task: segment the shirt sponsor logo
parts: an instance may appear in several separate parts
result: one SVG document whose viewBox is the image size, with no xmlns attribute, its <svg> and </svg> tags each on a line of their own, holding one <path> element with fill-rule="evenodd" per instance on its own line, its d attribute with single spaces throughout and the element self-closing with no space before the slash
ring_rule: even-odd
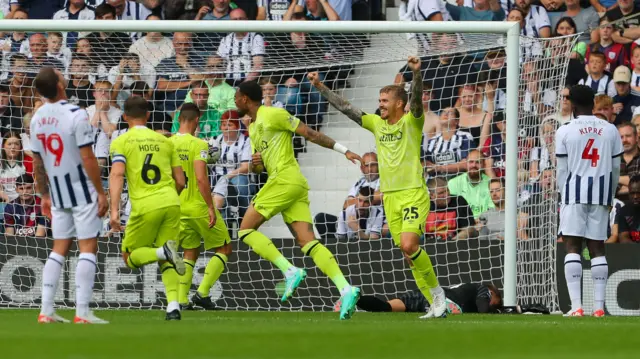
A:
<svg viewBox="0 0 640 359">
<path fill-rule="evenodd" d="M 402 139 L 403 135 L 402 131 L 398 131 L 397 133 L 383 134 L 379 137 L 379 141 L 382 142 L 389 142 L 398 141 Z"/>
</svg>

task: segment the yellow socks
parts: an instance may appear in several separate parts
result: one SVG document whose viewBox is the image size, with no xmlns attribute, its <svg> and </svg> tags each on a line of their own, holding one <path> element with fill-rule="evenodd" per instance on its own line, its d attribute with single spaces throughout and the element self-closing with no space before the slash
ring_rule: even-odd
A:
<svg viewBox="0 0 640 359">
<path fill-rule="evenodd" d="M 429 257 L 427 253 L 421 248 L 419 248 L 418 251 L 411 255 L 410 258 L 413 264 L 412 272 L 414 272 L 414 276 L 416 277 L 416 281 L 421 291 L 425 296 L 428 300 L 431 295 L 427 296 L 427 289 L 431 289 L 438 288 L 439 286 L 438 280 Z M 422 277 L 424 281 L 423 285 L 418 280 L 418 275 Z M 425 283 L 427 288 L 424 291 L 423 289 Z"/>
<path fill-rule="evenodd" d="M 194 268 L 196 262 L 188 259 L 184 259 L 185 267 L 186 270 L 184 275 L 180 276 L 179 281 L 179 303 L 182 305 L 189 305 L 189 300 L 188 296 L 191 288 Z"/>
<path fill-rule="evenodd" d="M 160 269 L 162 274 L 162 280 L 165 287 L 167 303 L 178 302 L 178 291 L 180 278 L 173 266 L 168 262 L 164 262 L 160 265 Z"/>
<path fill-rule="evenodd" d="M 420 291 L 425 297 L 429 303 L 433 303 L 433 299 L 430 291 L 428 286 L 427 286 L 425 278 L 418 272 L 414 266 L 411 266 L 411 271 L 414 278 L 416 282 L 417 286 Z"/>
<path fill-rule="evenodd" d="M 160 259 L 157 254 L 158 248 L 146 247 L 142 247 L 136 249 L 131 252 L 129 256 L 127 261 L 127 265 L 129 268 L 136 269 L 148 264 L 156 262 Z"/>
<path fill-rule="evenodd" d="M 241 240 L 253 249 L 253 251 L 264 259 L 269 261 L 272 263 L 284 273 L 291 267 L 293 266 L 280 252 L 275 246 L 271 240 L 263 234 L 253 229 L 239 230 L 239 236 Z"/>
<path fill-rule="evenodd" d="M 204 276 L 202 281 L 198 289 L 198 293 L 199 293 L 201 297 L 208 297 L 212 286 L 217 281 L 224 270 L 228 259 L 227 256 L 221 253 L 216 253 L 209 261 L 206 267 Z"/>
<path fill-rule="evenodd" d="M 332 280 L 341 293 L 344 288 L 349 285 L 340 269 L 338 264 L 333 255 L 327 248 L 318 241 L 315 240 L 310 242 L 302 248 L 302 252 L 306 255 L 308 255 L 312 258 L 319 269 Z"/>
</svg>

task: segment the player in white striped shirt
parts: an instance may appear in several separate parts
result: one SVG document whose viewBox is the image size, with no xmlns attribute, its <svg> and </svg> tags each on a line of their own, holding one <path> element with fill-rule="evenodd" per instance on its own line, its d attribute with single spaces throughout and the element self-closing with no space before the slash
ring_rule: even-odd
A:
<svg viewBox="0 0 640 359">
<path fill-rule="evenodd" d="M 54 297 L 66 257 L 74 237 L 78 239 L 79 254 L 76 271 L 76 310 L 75 323 L 90 323 L 103 324 L 108 322 L 94 316 L 88 307 L 92 297 L 96 266 L 97 239 L 102 227 L 101 217 L 105 215 L 107 208 L 107 200 L 101 183 L 99 165 L 92 150 L 93 138 L 93 130 L 86 111 L 66 102 L 65 81 L 60 71 L 47 67 L 39 71 L 34 83 L 37 91 L 45 100 L 45 104 L 39 108 L 32 119 L 30 129 L 34 159 L 34 169 L 38 190 L 42 197 L 42 212 L 52 219 L 52 229 L 54 241 L 53 248 L 44 266 L 42 280 L 42 306 L 38 319 L 39 323 L 69 322 L 56 314 L 54 308 Z"/>
<path fill-rule="evenodd" d="M 601 317 L 605 315 L 604 308 L 605 291 L 608 274 L 604 243 L 607 238 L 609 212 L 618 183 L 620 171 L 620 156 L 623 152 L 620 136 L 615 126 L 593 115 L 594 93 L 588 86 L 576 85 L 570 89 L 569 97 L 575 119 L 559 128 L 556 134 L 556 154 L 558 166 L 557 174 L 558 188 L 561 194 L 561 203 L 559 233 L 566 245 L 567 254 L 564 261 L 565 276 L 571 303 L 571 309 L 565 316 L 584 316 L 581 298 L 582 264 L 581 260 L 582 244 L 585 239 L 591 258 L 591 270 L 594 288 L 594 317 Z"/>
</svg>

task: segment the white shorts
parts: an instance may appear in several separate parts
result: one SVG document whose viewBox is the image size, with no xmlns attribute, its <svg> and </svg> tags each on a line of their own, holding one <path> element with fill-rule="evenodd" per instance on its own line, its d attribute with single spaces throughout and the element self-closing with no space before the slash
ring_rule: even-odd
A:
<svg viewBox="0 0 640 359">
<path fill-rule="evenodd" d="M 103 220 L 98 216 L 98 207 L 97 200 L 92 203 L 78 206 L 70 209 L 60 209 L 52 208 L 52 233 L 54 239 L 67 239 L 76 238 L 80 240 L 92 238 L 96 238 L 101 233 Z"/>
<path fill-rule="evenodd" d="M 213 193 L 221 196 L 226 199 L 228 192 L 228 188 L 229 182 L 225 177 L 221 176 L 219 177 L 218 177 L 213 190 Z"/>
<path fill-rule="evenodd" d="M 604 240 L 608 239 L 607 235 L 609 227 L 609 211 L 608 206 L 588 204 L 562 204 L 560 211 L 559 235 L 582 237 L 591 240 Z"/>
</svg>

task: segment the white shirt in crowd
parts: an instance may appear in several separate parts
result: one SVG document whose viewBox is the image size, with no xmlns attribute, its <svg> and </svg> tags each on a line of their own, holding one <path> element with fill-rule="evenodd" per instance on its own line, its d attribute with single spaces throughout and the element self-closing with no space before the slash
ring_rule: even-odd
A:
<svg viewBox="0 0 640 359">
<path fill-rule="evenodd" d="M 36 111 L 31 122 L 31 135 L 40 140 L 32 141 L 32 151 L 41 155 L 49 179 L 52 205 L 56 208 L 71 208 L 91 203 L 97 199 L 96 191 L 84 168 L 80 152 L 81 147 L 92 145 L 94 141 L 93 136 L 93 129 L 89 122 L 89 118 L 86 111 L 64 101 L 53 103 L 46 103 Z M 60 151 L 63 147 L 65 151 Z"/>
<path fill-rule="evenodd" d="M 86 6 L 81 10 L 79 11 L 78 16 L 78 20 L 95 20 L 95 14 L 94 10 Z M 58 11 L 53 15 L 52 20 L 69 20 L 69 14 L 66 7 Z M 82 38 L 88 35 L 91 32 L 80 32 L 77 34 L 78 38 Z M 67 32 L 62 32 L 63 36 L 63 47 L 66 47 Z"/>
<path fill-rule="evenodd" d="M 369 181 L 363 176 L 351 187 L 348 193 L 348 197 L 352 197 L 354 198 L 358 196 L 359 191 L 361 187 L 366 186 L 370 187 L 374 189 L 374 191 L 379 191 L 380 187 L 380 182 L 379 178 L 373 181 Z"/>
<path fill-rule="evenodd" d="M 346 235 L 348 239 L 358 239 L 359 237 L 358 232 L 351 229 L 348 225 L 348 221 L 358 220 L 358 212 L 354 203 L 340 213 L 336 234 L 341 235 Z M 382 229 L 384 222 L 384 213 L 381 206 L 371 206 L 369 209 L 369 216 L 366 220 L 365 234 L 369 235 L 373 233 L 381 235 Z M 359 228 L 363 228 L 359 223 Z"/>
<path fill-rule="evenodd" d="M 623 153 L 622 143 L 617 128 L 613 125 L 595 116 L 580 116 L 559 128 L 556 133 L 556 156 L 559 162 L 558 171 L 558 189 L 561 193 L 561 204 L 590 204 L 606 206 L 612 206 L 615 191 L 613 173 L 613 161 Z M 566 161 L 566 167 L 561 165 L 560 161 Z"/>
<path fill-rule="evenodd" d="M 239 40 L 236 33 L 231 33 L 223 38 L 220 43 L 217 54 L 221 57 L 227 60 L 227 78 L 237 80 L 242 80 L 252 69 L 253 56 L 261 56 L 265 55 L 265 45 L 264 38 L 259 34 L 251 32 L 246 34 L 242 39 Z"/>
<path fill-rule="evenodd" d="M 146 36 L 133 43 L 129 50 L 129 52 L 139 55 L 141 64 L 142 66 L 146 65 L 155 68 L 163 59 L 171 57 L 175 55 L 175 51 L 171 39 L 167 37 L 163 37 L 159 42 L 151 42 Z"/>
<path fill-rule="evenodd" d="M 209 139 L 209 146 L 212 148 L 218 148 L 220 152 L 220 157 L 214 166 L 213 169 L 216 175 L 223 176 L 236 169 L 244 162 L 251 162 L 251 147 L 249 139 L 244 134 L 240 134 L 237 140 L 233 144 L 229 144 L 224 141 L 222 134 L 214 138 Z"/>
<path fill-rule="evenodd" d="M 605 94 L 613 98 L 617 93 L 614 83 L 611 76 L 604 74 L 599 80 L 595 80 L 589 75 L 585 78 L 580 80 L 579 83 L 581 85 L 585 85 L 591 87 L 597 95 L 601 94 Z"/>
<path fill-rule="evenodd" d="M 151 89 L 155 88 L 156 80 L 156 74 L 155 69 L 147 64 L 141 64 L 139 72 L 140 78 L 145 82 L 146 82 Z M 117 77 L 120 73 L 119 66 L 114 66 L 108 71 L 107 79 L 112 85 L 116 83 Z M 126 74 L 124 74 L 122 79 L 122 83 L 123 89 L 128 89 L 135 81 L 133 77 Z"/>
<path fill-rule="evenodd" d="M 9 167 L 8 163 L 6 168 L 0 167 L 0 184 L 2 187 L 2 191 L 6 194 L 10 201 L 16 200 L 19 196 L 16 190 L 16 179 L 26 172 L 25 166 L 18 164 Z"/>
<path fill-rule="evenodd" d="M 291 3 L 291 0 L 257 0 L 257 6 L 265 9 L 266 20 L 275 21 L 282 21 Z M 297 5 L 304 7 L 305 3 L 305 0 L 297 0 Z"/>
<path fill-rule="evenodd" d="M 539 161 L 538 170 L 540 174 L 543 171 L 552 167 L 550 155 L 548 148 L 545 145 L 540 147 L 535 147 L 531 149 L 531 161 Z"/>
</svg>

